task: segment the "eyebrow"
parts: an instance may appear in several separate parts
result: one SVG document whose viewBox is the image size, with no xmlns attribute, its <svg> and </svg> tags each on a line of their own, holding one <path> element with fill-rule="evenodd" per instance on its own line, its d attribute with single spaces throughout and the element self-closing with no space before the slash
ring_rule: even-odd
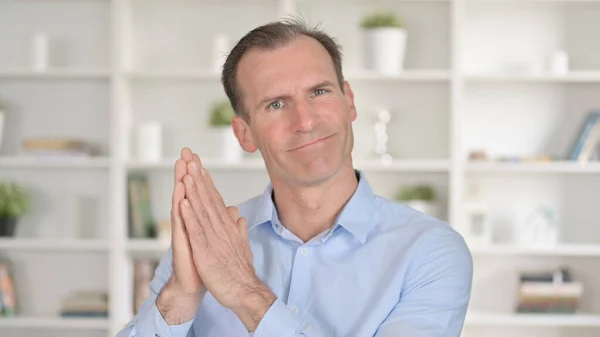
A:
<svg viewBox="0 0 600 337">
<path fill-rule="evenodd" d="M 270 101 L 281 100 L 289 99 L 292 96 L 288 95 L 276 95 L 278 96 L 274 96 L 268 97 L 260 101 L 257 105 L 257 107 L 260 107 L 264 104 Z M 308 88 L 308 91 L 313 91 L 319 88 L 329 86 L 334 86 L 334 83 L 328 80 L 324 80 Z"/>
</svg>

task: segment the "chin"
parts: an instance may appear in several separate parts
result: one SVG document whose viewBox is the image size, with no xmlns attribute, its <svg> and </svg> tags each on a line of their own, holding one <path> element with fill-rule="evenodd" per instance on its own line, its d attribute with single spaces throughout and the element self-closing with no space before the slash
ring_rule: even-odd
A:
<svg viewBox="0 0 600 337">
<path fill-rule="evenodd" d="M 343 165 L 343 160 L 338 156 L 328 156 L 326 157 L 322 157 L 301 165 L 295 165 L 293 177 L 301 183 L 307 185 L 314 185 L 326 180 L 338 173 Z"/>
</svg>

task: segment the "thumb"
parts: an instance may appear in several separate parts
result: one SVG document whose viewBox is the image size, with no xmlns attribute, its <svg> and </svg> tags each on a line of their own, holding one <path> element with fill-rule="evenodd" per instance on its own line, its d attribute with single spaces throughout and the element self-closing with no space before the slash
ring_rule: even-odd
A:
<svg viewBox="0 0 600 337">
<path fill-rule="evenodd" d="M 241 234 L 244 239 L 244 240 L 249 241 L 248 228 L 248 219 L 244 217 L 242 217 L 238 219 L 237 224 Z"/>
<path fill-rule="evenodd" d="M 238 222 L 237 221 L 239 218 L 240 213 L 238 208 L 234 206 L 229 206 L 226 208 L 227 212 L 234 222 Z"/>
</svg>

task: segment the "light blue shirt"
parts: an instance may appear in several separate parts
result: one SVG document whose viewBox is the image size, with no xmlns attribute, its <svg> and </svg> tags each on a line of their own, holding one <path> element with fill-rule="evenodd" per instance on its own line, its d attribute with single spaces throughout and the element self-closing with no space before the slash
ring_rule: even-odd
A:
<svg viewBox="0 0 600 337">
<path fill-rule="evenodd" d="M 445 222 L 374 194 L 364 174 L 356 170 L 359 177 L 358 188 L 337 218 L 333 227 L 305 243 L 288 230 L 279 222 L 272 198 L 272 185 L 268 186 L 264 193 L 239 205 L 240 213 L 249 219 L 249 235 L 256 271 L 261 280 L 271 288 L 277 299 L 267 312 L 254 333 L 254 337 L 290 337 L 295 336 L 316 337 L 351 336 L 403 337 L 460 337 L 470 297 L 473 268 L 472 257 L 462 237 Z M 157 309 L 155 303 L 156 297 L 173 272 L 171 249 L 162 259 L 150 285 L 150 295 L 132 321 L 116 336 L 121 337 L 243 337 L 252 336 L 232 311 L 220 305 L 210 293 L 206 294 L 193 320 L 176 326 L 168 326 Z"/>
</svg>

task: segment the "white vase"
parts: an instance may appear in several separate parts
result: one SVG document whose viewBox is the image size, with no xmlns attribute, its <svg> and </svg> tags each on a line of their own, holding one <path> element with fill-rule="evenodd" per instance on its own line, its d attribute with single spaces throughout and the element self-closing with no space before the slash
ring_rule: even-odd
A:
<svg viewBox="0 0 600 337">
<path fill-rule="evenodd" d="M 407 36 L 406 29 L 390 27 L 384 28 L 368 29 L 363 31 L 364 44 L 363 48 L 364 66 L 366 69 L 375 71 L 379 73 L 390 74 L 397 74 L 403 72 Z"/>
<path fill-rule="evenodd" d="M 162 126 L 160 122 L 156 121 L 150 121 L 141 123 L 138 130 L 138 158 L 142 160 L 151 161 L 159 161 L 162 157 Z"/>
<path fill-rule="evenodd" d="M 42 32 L 39 32 L 34 35 L 32 39 L 32 65 L 35 71 L 43 71 L 47 70 L 48 66 L 49 58 L 49 38 L 47 34 Z"/>
<path fill-rule="evenodd" d="M 481 246 L 486 246 L 493 243 L 493 227 L 491 221 L 488 204 L 478 185 L 473 184 L 468 187 L 467 192 L 467 196 L 464 202 L 464 206 L 466 218 L 466 230 L 464 234 L 466 241 L 470 244 Z"/>
<path fill-rule="evenodd" d="M 235 135 L 232 126 L 222 127 L 215 128 L 218 135 L 218 141 L 221 147 L 220 158 L 226 162 L 236 162 L 241 160 L 243 155 L 243 150 L 240 145 Z"/>
<path fill-rule="evenodd" d="M 213 39 L 213 47 L 212 51 L 213 55 L 212 57 L 213 67 L 216 71 L 221 71 L 227 58 L 228 54 L 230 50 L 230 44 L 229 37 L 224 34 L 217 34 Z"/>
</svg>

